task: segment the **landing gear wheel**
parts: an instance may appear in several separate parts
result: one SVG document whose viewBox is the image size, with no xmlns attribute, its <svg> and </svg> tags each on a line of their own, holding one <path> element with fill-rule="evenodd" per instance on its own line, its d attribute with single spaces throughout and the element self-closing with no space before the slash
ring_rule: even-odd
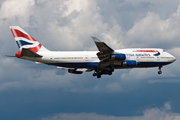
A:
<svg viewBox="0 0 180 120">
<path fill-rule="evenodd" d="M 111 72 L 109 73 L 108 74 L 108 75 L 112 75 L 112 72 Z"/>
<path fill-rule="evenodd" d="M 162 71 L 158 71 L 158 74 L 162 74 Z"/>
<path fill-rule="evenodd" d="M 97 76 L 97 73 L 93 73 L 93 76 Z"/>
<path fill-rule="evenodd" d="M 97 74 L 97 78 L 101 78 L 101 75 L 99 74 Z"/>
</svg>

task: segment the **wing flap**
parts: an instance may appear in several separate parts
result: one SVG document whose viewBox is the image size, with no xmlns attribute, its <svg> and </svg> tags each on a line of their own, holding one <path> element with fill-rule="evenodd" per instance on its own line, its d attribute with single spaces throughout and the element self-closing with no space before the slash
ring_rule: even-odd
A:
<svg viewBox="0 0 180 120">
<path fill-rule="evenodd" d="M 62 67 L 58 66 L 57 68 L 59 68 L 63 70 L 66 69 L 74 70 L 80 72 L 88 72 L 92 71 L 92 69 L 82 68 L 70 68 Z"/>
</svg>

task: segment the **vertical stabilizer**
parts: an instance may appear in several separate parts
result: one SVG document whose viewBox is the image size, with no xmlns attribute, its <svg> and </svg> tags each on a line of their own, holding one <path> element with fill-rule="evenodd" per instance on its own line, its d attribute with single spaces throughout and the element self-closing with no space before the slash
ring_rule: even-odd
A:
<svg viewBox="0 0 180 120">
<path fill-rule="evenodd" d="M 18 46 L 21 52 L 22 50 L 22 48 L 29 49 L 34 52 L 36 53 L 39 52 L 44 52 L 42 51 L 46 52 L 50 51 L 43 46 L 31 36 L 21 28 L 18 26 L 10 26 L 10 29 L 13 35 Z"/>
</svg>

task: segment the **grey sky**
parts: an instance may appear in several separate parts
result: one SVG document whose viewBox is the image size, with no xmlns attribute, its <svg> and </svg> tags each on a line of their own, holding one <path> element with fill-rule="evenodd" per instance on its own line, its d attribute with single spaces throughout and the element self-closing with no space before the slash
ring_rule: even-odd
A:
<svg viewBox="0 0 180 120">
<path fill-rule="evenodd" d="M 97 120 L 105 119 L 112 120 L 153 120 L 177 120 L 180 116 L 179 96 L 180 84 L 179 78 L 180 56 L 179 52 L 180 50 L 180 4 L 179 0 L 153 0 L 149 1 L 145 0 L 116 0 L 112 1 L 108 0 L 58 0 L 54 1 L 48 0 L 0 0 L 0 84 L 0 119 L 23 119 L 36 120 L 41 119 L 45 120 L 54 119 L 52 120 L 76 119 L 80 120 L 86 118 Z M 8 27 L 12 25 L 16 25 L 20 26 L 48 49 L 61 51 L 65 50 L 69 51 L 74 50 L 98 50 L 90 37 L 95 36 L 106 43 L 114 49 L 141 47 L 162 48 L 173 54 L 177 58 L 176 62 L 168 66 L 162 67 L 163 75 L 157 75 L 158 68 L 142 69 L 116 70 L 112 76 L 104 76 L 100 79 L 92 77 L 92 73 L 86 73 L 82 75 L 76 75 L 68 74 L 67 72 L 52 66 L 42 65 L 37 65 L 33 62 L 21 60 L 16 58 L 6 58 L 5 55 L 13 55 L 19 50 Z"/>
</svg>

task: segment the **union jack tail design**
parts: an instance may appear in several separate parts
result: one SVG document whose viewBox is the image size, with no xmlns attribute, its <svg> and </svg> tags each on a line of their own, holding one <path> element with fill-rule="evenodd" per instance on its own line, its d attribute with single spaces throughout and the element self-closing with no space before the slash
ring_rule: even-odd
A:
<svg viewBox="0 0 180 120">
<path fill-rule="evenodd" d="M 21 28 L 18 26 L 10 26 L 10 29 L 13 35 L 18 46 L 21 52 L 22 48 L 24 48 L 29 49 L 34 52 L 36 53 L 40 51 L 50 51 L 48 50 L 44 47 L 37 41 L 31 36 Z"/>
</svg>

